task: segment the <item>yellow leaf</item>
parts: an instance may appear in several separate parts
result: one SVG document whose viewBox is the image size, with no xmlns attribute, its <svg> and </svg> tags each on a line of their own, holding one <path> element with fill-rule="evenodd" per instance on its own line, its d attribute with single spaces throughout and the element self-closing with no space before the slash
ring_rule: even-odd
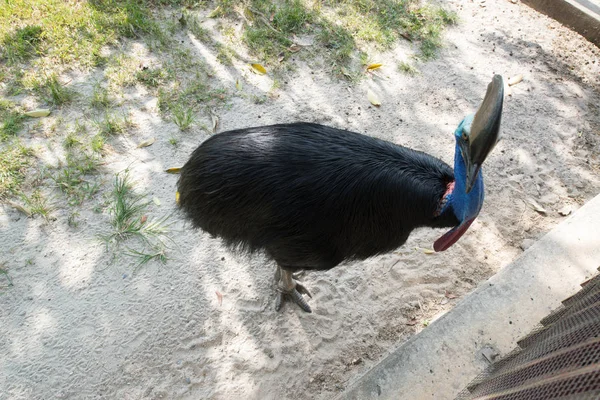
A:
<svg viewBox="0 0 600 400">
<path fill-rule="evenodd" d="M 263 75 L 267 73 L 266 69 L 260 64 L 256 63 L 251 64 L 253 71 L 261 75 Z"/>
<path fill-rule="evenodd" d="M 373 91 L 369 89 L 367 93 L 367 96 L 370 102 L 375 106 L 380 106 L 381 104 L 381 102 L 378 97 Z"/>
<path fill-rule="evenodd" d="M 25 113 L 26 116 L 33 117 L 45 117 L 49 115 L 50 114 L 50 110 L 48 109 L 37 109 Z"/>
<path fill-rule="evenodd" d="M 180 194 L 177 190 L 176 195 L 176 203 L 179 204 L 180 196 Z"/>
<path fill-rule="evenodd" d="M 435 251 L 432 249 L 422 248 L 416 247 L 415 250 L 420 251 L 421 251 L 425 254 L 431 255 L 429 254 L 435 254 Z"/>
<path fill-rule="evenodd" d="M 512 86 L 517 84 L 521 82 L 523 80 L 523 76 L 522 74 L 518 74 L 518 75 L 511 77 L 508 80 L 508 86 Z"/>
<path fill-rule="evenodd" d="M 138 144 L 137 148 L 147 147 L 151 145 L 155 142 L 156 139 L 153 137 Z"/>
<path fill-rule="evenodd" d="M 239 81 L 239 77 L 236 81 L 236 89 L 241 91 L 242 89 L 242 84 L 240 80 Z"/>
<path fill-rule="evenodd" d="M 370 71 L 375 70 L 379 68 L 384 64 L 380 63 L 372 63 L 374 64 L 370 64 L 367 66 L 367 70 Z"/>
<path fill-rule="evenodd" d="M 179 174 L 181 170 L 181 167 L 174 167 L 166 170 L 165 172 L 172 174 Z"/>
</svg>

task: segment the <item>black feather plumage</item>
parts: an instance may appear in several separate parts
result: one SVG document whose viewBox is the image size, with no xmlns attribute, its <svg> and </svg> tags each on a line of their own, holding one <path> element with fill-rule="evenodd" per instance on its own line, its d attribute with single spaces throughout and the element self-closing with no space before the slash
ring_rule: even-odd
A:
<svg viewBox="0 0 600 400">
<path fill-rule="evenodd" d="M 257 127 L 223 132 L 208 139 L 197 148 L 183 167 L 178 185 L 180 207 L 196 227 L 223 239 L 228 245 L 252 251 L 263 250 L 281 265 L 289 269 L 330 269 L 345 260 L 362 259 L 394 250 L 404 243 L 412 230 L 418 227 L 452 227 L 459 222 L 450 210 L 437 217 L 433 217 L 449 184 L 454 180 L 452 168 L 435 157 L 371 137 L 348 131 L 311 123 L 296 123 Z"/>
</svg>

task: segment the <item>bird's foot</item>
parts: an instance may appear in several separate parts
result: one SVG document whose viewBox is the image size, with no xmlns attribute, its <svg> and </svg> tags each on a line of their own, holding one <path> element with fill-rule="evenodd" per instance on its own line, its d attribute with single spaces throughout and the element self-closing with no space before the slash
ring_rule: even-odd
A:
<svg viewBox="0 0 600 400">
<path fill-rule="evenodd" d="M 285 301 L 290 300 L 297 304 L 302 309 L 306 312 L 311 313 L 312 311 L 310 307 L 302 295 L 305 294 L 312 298 L 312 295 L 306 287 L 292 278 L 296 277 L 290 272 L 279 268 L 277 275 L 279 278 L 277 284 L 277 291 L 275 309 L 278 312 Z"/>
</svg>

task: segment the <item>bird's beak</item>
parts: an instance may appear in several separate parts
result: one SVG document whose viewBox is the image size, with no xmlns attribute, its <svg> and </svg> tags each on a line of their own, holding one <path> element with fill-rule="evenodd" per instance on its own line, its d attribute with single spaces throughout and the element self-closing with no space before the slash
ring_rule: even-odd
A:
<svg viewBox="0 0 600 400">
<path fill-rule="evenodd" d="M 504 95 L 504 81 L 501 75 L 495 75 L 487 88 L 487 91 L 483 101 L 476 113 L 470 126 L 469 141 L 464 145 L 463 154 L 468 155 L 465 157 L 467 178 L 466 183 L 466 192 L 469 193 L 475 182 L 482 164 L 495 145 L 498 141 L 500 136 L 500 129 Z"/>
</svg>

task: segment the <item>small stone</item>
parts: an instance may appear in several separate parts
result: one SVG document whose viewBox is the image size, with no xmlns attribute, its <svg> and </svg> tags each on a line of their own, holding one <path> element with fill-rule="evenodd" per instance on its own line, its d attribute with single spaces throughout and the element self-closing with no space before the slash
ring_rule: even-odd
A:
<svg viewBox="0 0 600 400">
<path fill-rule="evenodd" d="M 523 251 L 527 250 L 528 248 L 532 246 L 535 242 L 533 239 L 524 239 L 521 245 L 520 246 Z"/>
<path fill-rule="evenodd" d="M 481 351 L 481 353 L 483 356 L 490 364 L 494 362 L 494 361 L 499 354 L 496 350 L 489 346 L 485 346 Z"/>
<path fill-rule="evenodd" d="M 559 214 L 563 216 L 567 216 L 571 214 L 572 210 L 572 206 L 570 205 L 566 205 L 558 211 Z"/>
</svg>

